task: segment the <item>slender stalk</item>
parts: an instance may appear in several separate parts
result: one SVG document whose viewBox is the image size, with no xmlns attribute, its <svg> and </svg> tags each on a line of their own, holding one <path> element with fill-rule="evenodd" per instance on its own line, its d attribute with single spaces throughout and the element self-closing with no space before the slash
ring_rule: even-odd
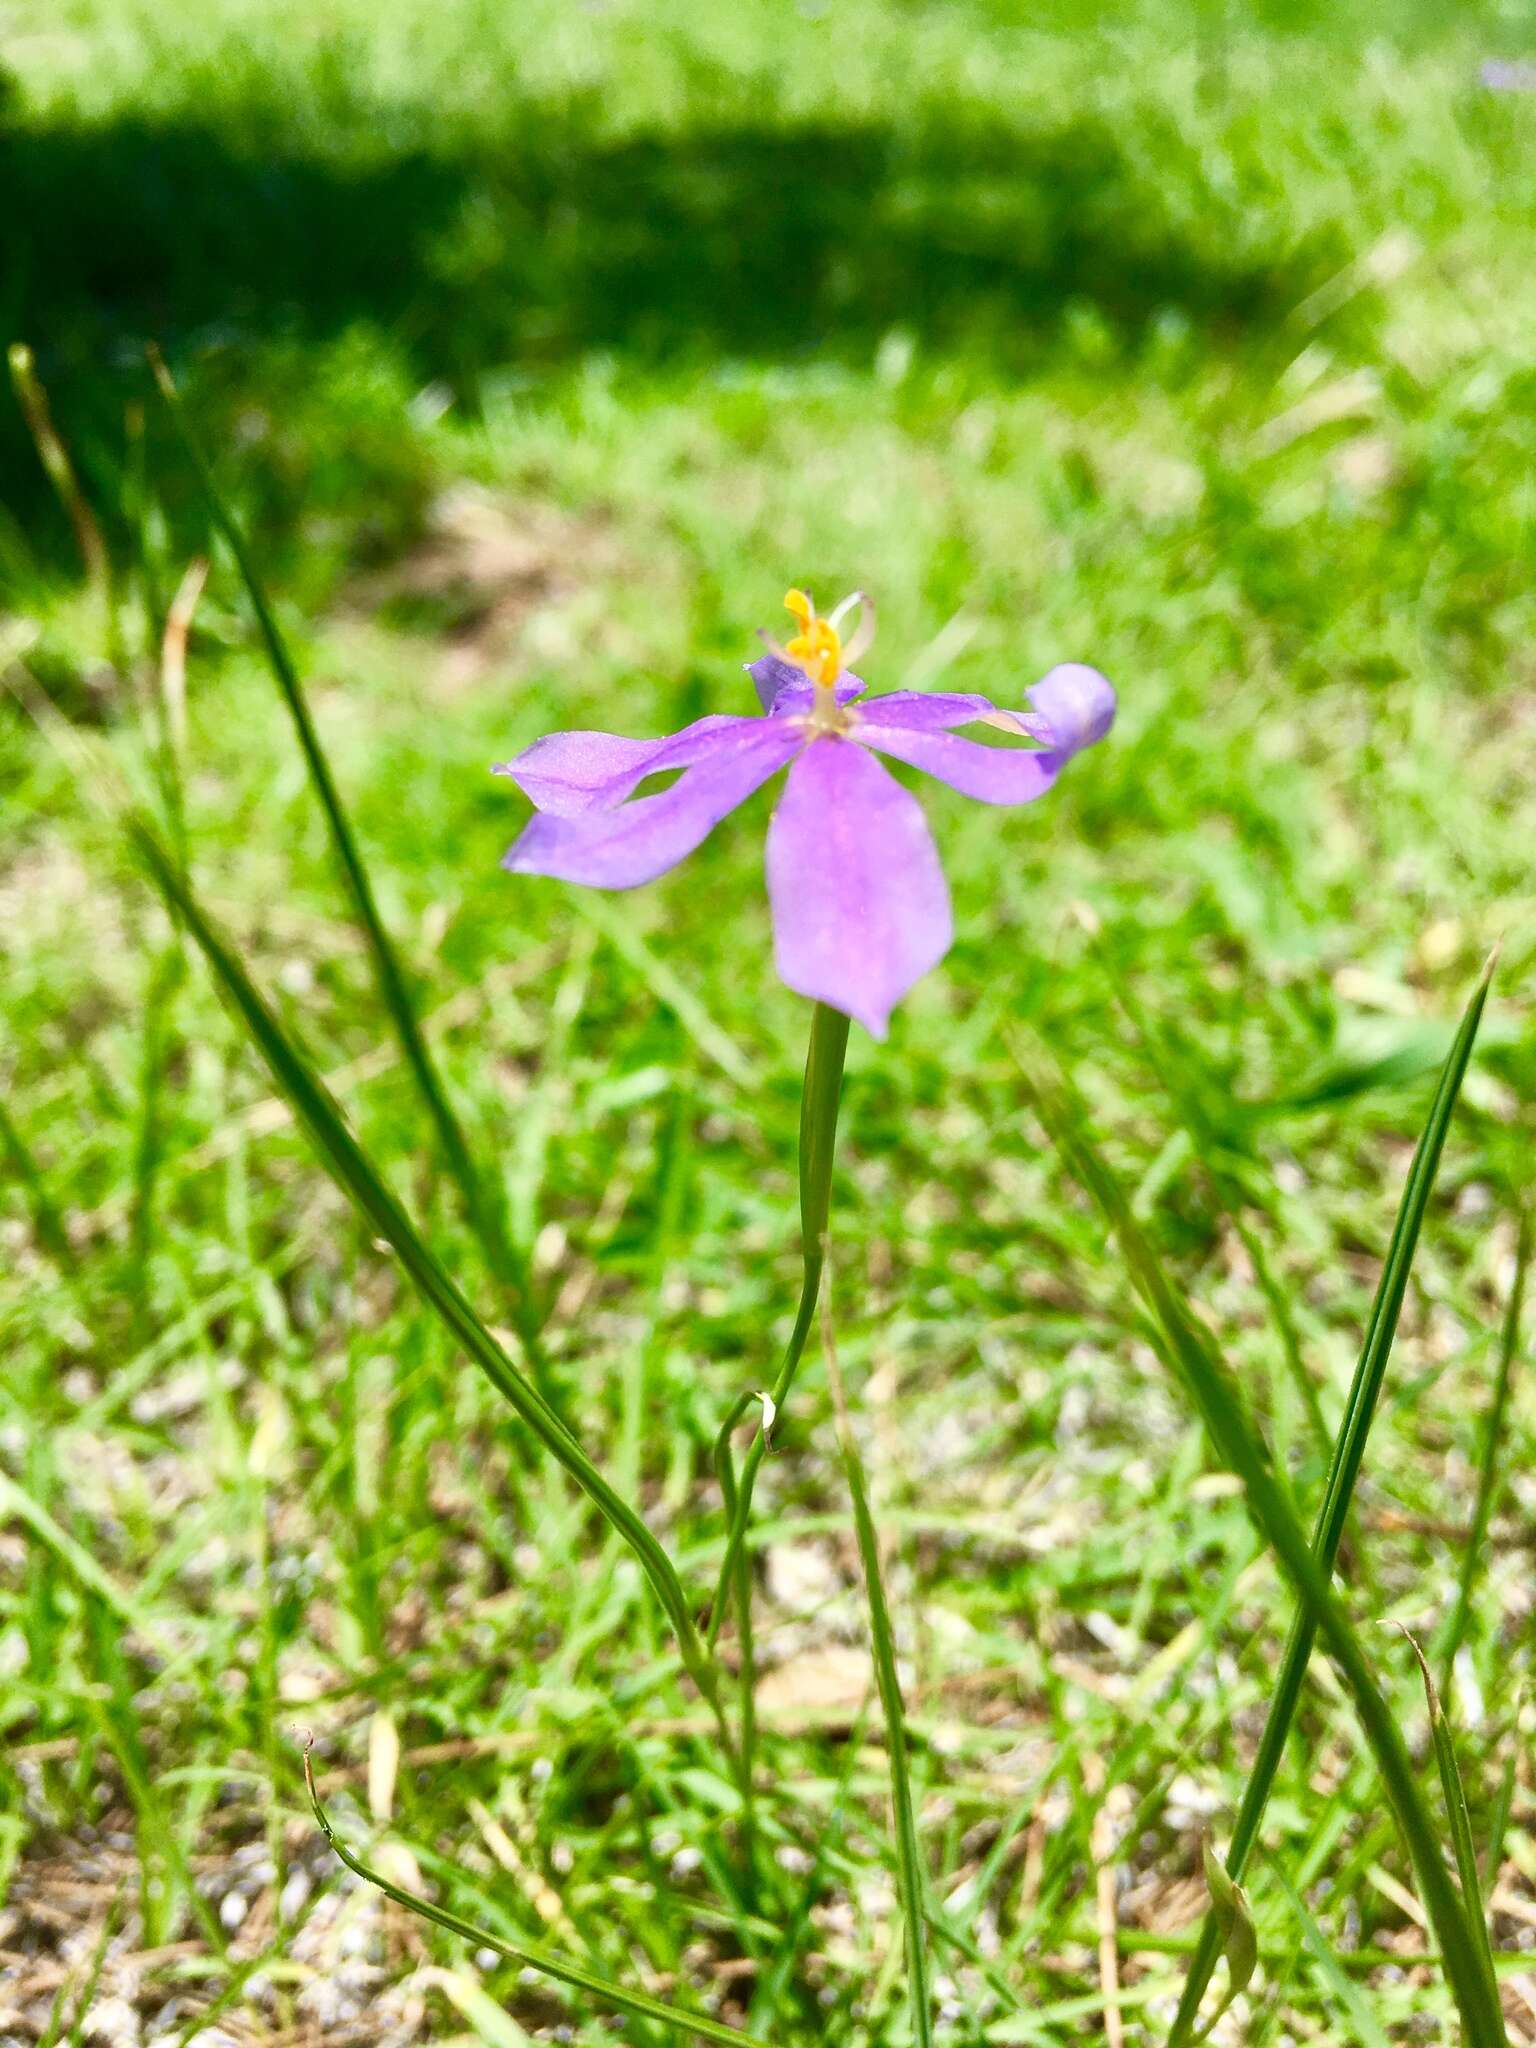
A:
<svg viewBox="0 0 1536 2048">
<path fill-rule="evenodd" d="M 1080 1106 L 1034 1088 L 1035 1105 L 1078 1177 L 1099 1205 L 1119 1242 L 1135 1283 L 1160 1327 L 1165 1357 L 1202 1421 L 1222 1461 L 1242 1480 L 1249 1514 L 1293 1582 L 1309 1636 L 1321 1635 L 1349 1691 L 1413 1863 L 1423 1901 L 1444 1955 L 1446 1972 L 1470 2048 L 1508 2048 L 1503 2018 L 1481 1960 L 1479 1940 L 1443 1860 L 1440 1839 L 1401 1734 L 1344 1609 L 1332 1591 L 1324 1562 L 1306 1535 L 1287 1485 L 1273 1468 L 1206 1333 L 1195 1323 L 1137 1223 L 1120 1183 L 1084 1134 Z M 1394 1325 L 1400 1292 L 1384 1327 Z"/>
<path fill-rule="evenodd" d="M 199 481 L 214 525 L 232 554 L 251 605 L 270 666 L 291 717 L 311 779 L 326 818 L 335 853 L 373 961 L 376 979 L 471 1224 L 497 1277 L 509 1290 L 515 1325 L 545 1397 L 549 1399 L 548 1376 L 529 1276 L 508 1237 L 499 1210 L 487 1193 L 426 1044 L 406 978 L 379 911 L 370 879 L 307 702 L 296 666 L 280 630 L 244 535 L 218 488 L 210 462 L 185 415 L 177 388 L 157 350 L 150 350 L 151 367 Z"/>
<path fill-rule="evenodd" d="M 1520 1216 L 1513 1281 L 1502 1328 L 1500 1353 L 1493 1395 L 1485 1422 L 1473 1518 L 1461 1565 L 1455 1602 L 1440 1647 L 1441 1691 L 1449 1694 L 1455 1659 L 1464 1638 L 1469 1619 L 1472 1592 L 1497 1494 L 1497 1459 L 1519 1343 L 1527 1274 L 1531 1251 L 1531 1211 L 1525 1207 Z"/>
<path fill-rule="evenodd" d="M 779 1371 L 769 1394 L 776 1414 L 781 1413 L 794 1381 L 814 1319 L 824 1262 L 823 1242 L 829 1218 L 832 1168 L 849 1025 L 849 1017 L 819 1002 L 814 1007 L 802 1097 L 799 1152 L 803 1277 L 796 1317 Z M 711 1609 L 707 1643 L 712 1651 L 717 1641 L 748 1528 L 755 1479 L 767 1449 L 767 1427 L 756 1434 L 744 1460 L 733 1513 L 728 1507 L 729 1532 Z M 728 1452 L 728 1436 L 756 1397 L 745 1394 L 733 1405 L 716 1440 L 717 1469 Z"/>
<path fill-rule="evenodd" d="M 885 1596 L 877 1536 L 870 1508 L 863 1466 L 850 1423 L 835 1346 L 829 1298 L 822 1307 L 823 1344 L 836 1415 L 840 1447 L 853 1508 L 857 1541 L 865 1584 L 876 1679 L 883 1712 L 896 1836 L 898 1884 L 904 1921 L 912 2026 L 917 2048 L 932 2048 L 932 2016 L 928 1974 L 926 1892 L 909 1766 L 905 1716 L 888 1607 Z"/>
<path fill-rule="evenodd" d="M 1347 1402 L 1312 1540 L 1312 1555 L 1326 1580 L 1331 1579 L 1395 1335 L 1415 1251 L 1457 1097 L 1469 1061 L 1495 963 L 1490 959 L 1465 1011 L 1442 1071 L 1406 1184 Z M 1239 1882 L 1255 1843 L 1299 1699 L 1317 1632 L 1316 1620 L 1303 1601 L 1294 1618 L 1276 1682 L 1273 1700 L 1234 1826 L 1225 1866 L 1230 1877 Z M 1202 1999 L 1221 1950 L 1214 1915 L 1206 1916 L 1169 2039 L 1168 2048 L 1188 2048 Z"/>
</svg>

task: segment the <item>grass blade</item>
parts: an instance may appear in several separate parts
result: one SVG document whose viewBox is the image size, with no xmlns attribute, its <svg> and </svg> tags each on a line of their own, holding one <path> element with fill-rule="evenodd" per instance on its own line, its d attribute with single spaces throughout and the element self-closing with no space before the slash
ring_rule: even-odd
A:
<svg viewBox="0 0 1536 2048">
<path fill-rule="evenodd" d="M 1116 998 L 1163 1083 L 1209 1177 L 1212 1187 L 1253 1267 L 1255 1277 L 1271 1311 L 1285 1366 L 1301 1401 L 1313 1439 L 1322 1455 L 1330 1453 L 1331 1441 L 1316 1385 L 1307 1369 L 1296 1324 L 1283 1290 L 1275 1277 L 1263 1245 L 1244 1219 L 1245 1190 L 1223 1158 L 1230 1142 L 1218 1128 L 1206 1104 L 1196 1077 L 1191 1075 L 1182 1044 L 1143 1008 L 1127 976 L 1118 976 L 1114 983 Z"/>
<path fill-rule="evenodd" d="M 1472 1591 L 1495 1504 L 1498 1453 L 1519 1343 L 1527 1274 L 1531 1250 L 1531 1214 L 1527 1207 L 1521 1211 L 1515 1258 L 1515 1270 L 1501 1335 L 1501 1345 L 1494 1390 L 1484 1428 L 1473 1517 L 1462 1562 L 1455 1601 L 1440 1650 L 1441 1691 L 1449 1693 L 1454 1663 L 1469 1622 Z"/>
<path fill-rule="evenodd" d="M 1469 1812 L 1448 1718 L 1421 1647 L 1405 1627 L 1404 1633 L 1419 1665 L 1429 1711 L 1432 1736 L 1468 1923 L 1480 1937 L 1480 1950 L 1492 1996 L 1498 1998 L 1495 1969 Z"/>
<path fill-rule="evenodd" d="M 1249 1514 L 1293 1582 L 1310 1629 L 1321 1634 L 1350 1692 L 1414 1866 L 1423 1900 L 1436 1931 L 1469 2048 L 1508 2048 L 1498 2000 L 1492 1999 L 1469 1920 L 1443 1861 L 1439 1840 L 1402 1737 L 1346 1613 L 1332 1592 L 1327 1568 L 1308 1540 L 1288 1487 L 1274 1469 L 1248 1421 L 1240 1398 L 1206 1336 L 1183 1306 L 1182 1297 L 1132 1213 L 1124 1190 L 1087 1135 L 1080 1105 L 1030 1084 L 1037 1108 L 1058 1145 L 1114 1230 L 1136 1285 L 1159 1327 L 1166 1361 L 1177 1376 L 1224 1463 L 1243 1481 Z"/>
<path fill-rule="evenodd" d="M 927 1962 L 926 1894 L 908 1760 L 905 1718 L 893 1639 L 880 1564 L 878 1540 L 871 1515 L 863 1467 L 849 1421 L 835 1348 L 829 1301 L 823 1304 L 822 1327 L 825 1353 L 837 1417 L 841 1452 L 852 1501 L 857 1541 L 865 1582 L 873 1656 L 885 1727 L 896 1835 L 898 1883 L 904 1921 L 913 2032 L 917 2048 L 932 2048 L 932 2021 Z"/>
<path fill-rule="evenodd" d="M 1361 2048 L 1394 2048 L 1384 2028 L 1358 1984 L 1351 1978 L 1287 1874 L 1278 1864 L 1273 1866 L 1275 1876 L 1301 1927 L 1304 1943 L 1343 2013 L 1347 2014 Z"/>
<path fill-rule="evenodd" d="M 351 1199 L 371 1230 L 390 1245 L 428 1307 L 634 1552 L 674 1628 L 684 1661 L 704 1696 L 714 1703 L 718 1692 L 712 1668 L 703 1657 L 686 1597 L 671 1562 L 639 1514 L 602 1477 L 555 1411 L 516 1367 L 434 1254 L 347 1125 L 328 1090 L 256 988 L 237 956 L 211 923 L 174 861 L 142 817 L 127 821 L 130 841 L 162 896 L 202 952 L 223 991 L 264 1058 L 279 1092 L 287 1099 L 338 1187 Z"/>
<path fill-rule="evenodd" d="M 38 377 L 31 348 L 18 341 L 8 348 L 8 363 L 15 394 L 42 465 L 57 498 L 69 519 L 88 582 L 102 605 L 115 639 L 113 576 L 109 555 L 100 527 L 83 492 L 71 458 L 55 424 L 46 390 Z"/>
<path fill-rule="evenodd" d="M 1465 1010 L 1445 1063 L 1403 1192 L 1358 1363 L 1352 1381 L 1312 1539 L 1312 1552 L 1326 1580 L 1331 1577 L 1394 1341 L 1412 1263 L 1452 1115 L 1480 1023 L 1495 961 L 1490 958 Z M 1305 1679 L 1316 1633 L 1316 1623 L 1304 1603 L 1296 1615 L 1278 1674 L 1273 1701 L 1234 1827 L 1226 1865 L 1231 1878 L 1240 1880 L 1257 1836 Z M 1198 2010 L 1220 1951 L 1214 1919 L 1208 1916 L 1192 1960 L 1168 2048 L 1182 2048 L 1191 2038 Z"/>
<path fill-rule="evenodd" d="M 77 1262 L 60 1214 L 50 1195 L 42 1169 L 13 1120 L 4 1099 L 0 1096 L 0 1148 L 18 1184 L 25 1190 L 30 1210 L 33 1234 L 38 1245 L 65 1271 L 73 1271 Z"/>
<path fill-rule="evenodd" d="M 645 1993 L 622 1987 L 541 1946 L 515 1944 L 416 1894 L 401 1888 L 361 1860 L 338 1838 L 319 1799 L 308 1753 L 304 1758 L 305 1779 L 315 1819 L 331 1848 L 350 1870 L 404 1908 L 481 1947 L 488 1948 L 511 1961 L 581 1991 L 611 2009 L 658 2023 L 672 2031 L 734 2048 L 767 2048 L 759 2039 L 711 2018 L 672 2006 Z"/>
<path fill-rule="evenodd" d="M 378 985 L 468 1216 L 497 1278 L 509 1288 L 518 1333 L 548 1399 L 547 1377 L 529 1279 L 508 1238 L 499 1211 L 488 1195 L 428 1049 L 400 963 L 377 906 L 372 885 L 311 714 L 298 671 L 279 628 L 244 535 L 217 486 L 210 462 L 186 417 L 178 391 L 158 351 L 151 350 L 151 366 L 181 440 L 194 467 L 215 528 L 229 548 L 248 596 L 269 664 L 291 716 L 373 964 Z"/>
<path fill-rule="evenodd" d="M 31 1531 L 87 1589 L 161 1657 L 169 1661 L 175 1654 L 175 1644 L 163 1634 L 152 1613 L 140 1606 L 131 1591 L 119 1584 L 92 1554 L 53 1518 L 39 1502 L 9 1475 L 0 1471 L 0 1524 L 13 1517 Z"/>
</svg>

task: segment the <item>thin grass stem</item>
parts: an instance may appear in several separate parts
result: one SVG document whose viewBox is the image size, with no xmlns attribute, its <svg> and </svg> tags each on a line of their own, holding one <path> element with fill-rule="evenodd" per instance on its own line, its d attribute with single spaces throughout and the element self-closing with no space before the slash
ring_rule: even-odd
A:
<svg viewBox="0 0 1536 2048">
<path fill-rule="evenodd" d="M 8 363 L 16 397 L 49 482 L 69 520 L 89 584 L 103 610 L 107 631 L 109 657 L 116 668 L 122 666 L 118 643 L 114 580 L 109 553 L 99 524 L 84 493 L 67 448 L 55 424 L 45 387 L 37 375 L 33 353 L 25 343 L 15 342 L 8 349 Z"/>
</svg>

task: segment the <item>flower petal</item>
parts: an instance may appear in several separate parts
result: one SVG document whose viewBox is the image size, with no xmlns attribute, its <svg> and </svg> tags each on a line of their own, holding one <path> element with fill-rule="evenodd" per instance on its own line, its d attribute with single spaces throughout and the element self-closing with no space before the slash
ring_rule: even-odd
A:
<svg viewBox="0 0 1536 2048">
<path fill-rule="evenodd" d="M 611 808 L 560 814 L 545 810 L 534 816 L 502 861 L 511 872 L 536 874 L 604 888 L 632 888 L 657 877 L 698 847 L 714 826 L 791 758 L 804 741 L 798 727 L 750 718 L 753 744 L 738 744 L 688 770 L 670 789 Z"/>
<path fill-rule="evenodd" d="M 865 700 L 858 705 L 856 724 L 872 723 L 916 731 L 939 730 L 971 722 L 992 712 L 995 708 L 988 698 L 974 694 L 912 691 L 898 691 Z"/>
<path fill-rule="evenodd" d="M 892 1006 L 948 951 L 953 929 L 947 885 L 921 807 L 863 749 L 836 735 L 815 739 L 794 763 L 767 833 L 767 869 L 778 973 L 790 988 L 858 1018 L 876 1038 L 884 1038 Z"/>
<path fill-rule="evenodd" d="M 760 719 L 711 714 L 660 740 L 640 740 L 601 732 L 576 730 L 541 737 L 509 763 L 496 765 L 492 772 L 512 778 L 539 810 L 562 817 L 611 808 L 623 801 L 647 775 L 732 753 L 748 735 L 761 731 Z"/>
<path fill-rule="evenodd" d="M 746 666 L 766 713 L 779 716 L 810 709 L 815 688 L 808 675 L 795 663 L 776 653 L 771 653 Z M 859 696 L 866 686 L 861 678 L 846 670 L 838 676 L 835 686 L 836 702 L 845 703 Z"/>
<path fill-rule="evenodd" d="M 918 731 L 863 723 L 852 736 L 863 744 L 907 762 L 980 802 L 1005 805 L 1020 804 L 1041 796 L 1052 786 L 1065 757 L 1048 751 L 984 745 L 945 731 Z"/>
<path fill-rule="evenodd" d="M 862 709 L 852 737 L 919 768 L 976 800 L 1009 806 L 1029 802 L 1047 792 L 1071 756 L 1104 736 L 1113 722 L 1116 694 L 1100 672 L 1079 663 L 1056 667 L 1027 693 L 1035 711 L 1028 715 L 993 713 L 985 698 L 973 700 L 985 708 L 971 716 L 988 716 L 1046 743 L 1038 751 L 979 744 L 947 730 L 883 723 L 874 713 L 879 700 Z"/>
<path fill-rule="evenodd" d="M 1026 693 L 1035 712 L 1044 720 L 1046 731 L 1033 719 L 1030 725 L 1036 736 L 1063 759 L 1104 738 L 1112 726 L 1116 712 L 1116 694 L 1110 682 L 1097 670 L 1082 663 L 1066 663 L 1054 667 Z"/>
</svg>

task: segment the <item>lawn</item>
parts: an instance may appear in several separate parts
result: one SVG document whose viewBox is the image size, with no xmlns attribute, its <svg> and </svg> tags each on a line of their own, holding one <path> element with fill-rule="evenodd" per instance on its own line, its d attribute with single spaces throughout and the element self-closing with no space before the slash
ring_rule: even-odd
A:
<svg viewBox="0 0 1536 2048">
<path fill-rule="evenodd" d="M 871 687 L 979 691 L 1009 706 L 1054 662 L 1093 662 L 1120 691 L 1116 729 L 1029 809 L 986 809 L 914 775 L 955 896 L 956 943 L 876 1041 L 853 1027 L 832 1193 L 829 1299 L 892 1617 L 929 1914 L 936 2038 L 948 2044 L 1166 2043 L 1207 1898 L 1201 1840 L 1228 1841 L 1297 1601 L 1037 1092 L 1067 1073 L 1140 1225 L 1312 1521 L 1434 1080 L 1490 947 L 1503 950 L 1428 1212 L 1335 1583 L 1423 1783 L 1439 1801 L 1429 1713 L 1402 1623 L 1441 1669 L 1468 1555 L 1472 1597 L 1446 1700 L 1486 1880 L 1509 2042 L 1536 2041 L 1536 1790 L 1530 1752 L 1535 1399 L 1517 1326 L 1509 1406 L 1489 1433 L 1532 1173 L 1536 647 L 1536 93 L 1488 88 L 1482 66 L 1536 59 L 1536 22 L 1521 6 L 808 4 L 333 0 L 9 0 L 0 63 L 4 340 L 28 342 L 113 571 L 103 587 L 8 398 L 0 424 L 0 769 L 10 827 L 1 863 L 0 2039 L 207 2047 L 682 2037 L 411 1915 L 339 1866 L 309 1812 L 304 1744 L 340 1836 L 387 1876 L 516 1948 L 545 1942 L 596 1975 L 780 2044 L 915 2041 L 862 1568 L 825 1359 L 813 1343 L 762 1468 L 752 1533 L 758 1738 L 753 1819 L 635 1557 L 457 1347 L 316 1160 L 187 931 L 166 916 L 117 813 L 126 782 L 458 1286 L 514 1350 L 521 1309 L 468 1224 L 398 1041 L 244 590 L 143 356 L 158 341 L 260 562 L 432 1053 L 538 1312 L 547 1386 L 704 1608 L 726 1549 L 713 1439 L 736 1397 L 771 1384 L 801 1285 L 795 1149 L 810 1006 L 774 978 L 759 794 L 672 875 L 634 894 L 598 894 L 499 870 L 529 807 L 488 768 L 559 726 L 651 734 L 756 701 L 743 671 L 791 585 L 878 598 Z M 1246 1879 L 1259 1961 L 1219 2043 L 1449 2043 L 1463 2039 L 1416 1878 L 1345 1682 L 1316 1654 Z M 172 594 L 208 551 L 180 689 L 161 651 Z M 734 1619 L 720 1637 L 736 1713 L 741 1650 Z M 1468 1548 L 1490 1446 L 1491 1523 Z"/>
</svg>

